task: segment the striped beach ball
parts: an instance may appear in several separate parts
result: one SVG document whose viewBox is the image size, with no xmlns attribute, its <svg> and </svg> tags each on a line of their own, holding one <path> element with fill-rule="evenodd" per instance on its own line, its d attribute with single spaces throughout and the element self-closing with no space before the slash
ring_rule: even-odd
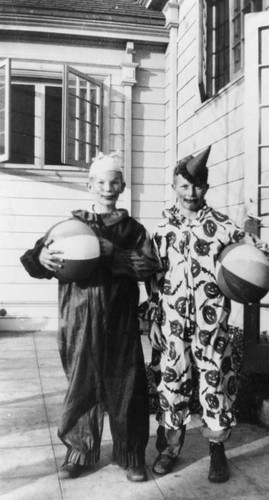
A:
<svg viewBox="0 0 269 500">
<path fill-rule="evenodd" d="M 51 228 L 47 234 L 47 239 L 52 239 L 53 241 L 48 248 L 64 252 L 58 256 L 64 260 L 61 268 L 55 272 L 55 277 L 64 282 L 74 282 L 83 280 L 89 277 L 96 268 L 100 255 L 100 249 L 99 240 L 91 228 L 85 223 L 77 219 L 73 218 L 58 223 Z"/>
<path fill-rule="evenodd" d="M 254 303 L 259 301 L 268 293 L 269 287 L 269 263 L 262 251 L 258 249 L 253 245 L 245 243 L 236 243 L 230 245 L 223 250 L 217 259 L 216 268 L 216 272 L 217 284 L 224 295 L 230 299 L 240 303 Z"/>
</svg>

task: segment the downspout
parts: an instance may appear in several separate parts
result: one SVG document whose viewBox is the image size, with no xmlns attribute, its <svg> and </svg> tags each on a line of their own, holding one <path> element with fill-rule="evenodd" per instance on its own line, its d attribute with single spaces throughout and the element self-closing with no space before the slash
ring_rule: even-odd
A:
<svg viewBox="0 0 269 500">
<path fill-rule="evenodd" d="M 121 66 L 122 70 L 122 79 L 121 83 L 124 88 L 124 164 L 126 188 L 125 189 L 125 207 L 131 216 L 132 210 L 132 88 L 136 82 L 136 68 L 138 64 L 133 62 L 134 46 L 133 42 L 128 41 L 126 44 L 125 59 Z"/>
</svg>

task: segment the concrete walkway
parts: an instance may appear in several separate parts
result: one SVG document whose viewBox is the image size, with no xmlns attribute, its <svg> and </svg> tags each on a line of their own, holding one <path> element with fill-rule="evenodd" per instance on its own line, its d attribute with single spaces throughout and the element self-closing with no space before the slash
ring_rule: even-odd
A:
<svg viewBox="0 0 269 500">
<path fill-rule="evenodd" d="M 207 479 L 209 462 L 207 441 L 202 437 L 199 419 L 195 417 L 188 429 L 184 447 L 179 461 L 174 471 L 165 477 L 157 477 L 150 472 L 155 455 L 155 440 L 156 426 L 155 417 L 151 415 L 151 437 L 147 452 L 148 482 L 133 484 L 126 479 L 125 472 L 116 465 L 111 463 L 111 438 L 107 420 L 102 443 L 102 457 L 98 466 L 89 473 L 76 479 L 59 480 L 58 472 L 65 455 L 65 449 L 57 437 L 57 421 L 65 392 L 66 384 L 57 349 L 55 332 L 25 333 L 0 333 L 0 500 L 182 500 L 257 500 L 269 498 L 269 431 L 261 427 L 245 424 L 239 424 L 227 446 L 231 475 L 229 482 L 220 485 L 209 483 Z M 145 356 L 149 357 L 149 348 L 147 339 L 143 337 Z"/>
</svg>

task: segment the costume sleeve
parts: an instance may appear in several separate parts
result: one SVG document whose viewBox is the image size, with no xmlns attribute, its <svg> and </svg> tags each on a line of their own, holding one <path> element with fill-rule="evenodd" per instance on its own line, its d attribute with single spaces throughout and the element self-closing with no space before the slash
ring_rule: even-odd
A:
<svg viewBox="0 0 269 500">
<path fill-rule="evenodd" d="M 137 281 L 145 281 L 160 268 L 161 264 L 159 259 L 157 250 L 147 231 L 143 228 L 139 235 L 138 235 L 134 249 L 123 249 L 115 245 L 111 261 L 111 270 L 113 276 L 126 275 Z"/>
<path fill-rule="evenodd" d="M 146 284 L 147 291 L 148 295 L 148 302 L 147 319 L 150 321 L 155 321 L 159 324 L 163 323 L 162 322 L 162 292 L 164 281 L 164 276 L 167 269 L 167 241 L 166 236 L 164 231 L 164 227 L 161 227 L 155 234 L 153 238 L 153 244 L 156 246 L 161 264 L 160 269 L 155 273 L 151 277 Z"/>
<path fill-rule="evenodd" d="M 268 243 L 263 241 L 256 235 L 239 226 L 231 220 L 227 220 L 227 230 L 229 241 L 228 243 L 235 243 L 240 242 L 244 243 L 251 244 L 260 249 L 265 255 L 268 259 L 269 255 Z"/>
<path fill-rule="evenodd" d="M 240 241 L 245 243 L 252 244 L 256 246 L 264 246 L 264 248 L 268 248 L 268 244 L 261 240 L 258 236 L 251 232 L 246 229 L 244 229 L 235 223 L 231 221 L 229 221 L 229 234 L 231 241 L 231 243 L 235 243 Z"/>
<path fill-rule="evenodd" d="M 22 255 L 20 259 L 22 264 L 30 276 L 40 279 L 50 279 L 53 277 L 53 273 L 47 270 L 39 261 L 39 256 L 44 244 L 45 236 L 37 241 L 33 249 L 27 250 L 24 255 Z"/>
</svg>

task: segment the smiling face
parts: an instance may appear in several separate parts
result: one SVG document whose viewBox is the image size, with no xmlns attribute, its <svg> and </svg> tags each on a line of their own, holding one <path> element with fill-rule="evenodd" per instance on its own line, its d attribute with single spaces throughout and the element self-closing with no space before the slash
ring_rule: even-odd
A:
<svg viewBox="0 0 269 500">
<path fill-rule="evenodd" d="M 202 206 L 204 201 L 205 195 L 208 189 L 208 184 L 201 184 L 197 185 L 190 182 L 186 179 L 180 174 L 174 176 L 173 187 L 177 197 L 178 204 L 184 215 L 188 217 L 194 217 L 197 212 Z"/>
<path fill-rule="evenodd" d="M 125 185 L 121 172 L 109 170 L 89 178 L 89 191 L 93 194 L 95 205 L 95 210 L 99 213 L 110 213 L 116 208 L 116 204 L 120 194 L 124 191 Z"/>
</svg>

